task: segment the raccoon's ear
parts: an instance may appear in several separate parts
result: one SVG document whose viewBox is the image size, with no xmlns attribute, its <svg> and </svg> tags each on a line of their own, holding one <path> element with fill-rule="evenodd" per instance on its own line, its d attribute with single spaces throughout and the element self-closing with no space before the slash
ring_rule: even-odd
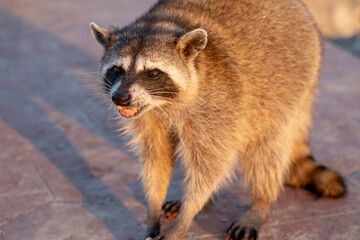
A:
<svg viewBox="0 0 360 240">
<path fill-rule="evenodd" d="M 104 29 L 100 27 L 96 24 L 93 22 L 92 21 L 89 25 L 92 32 L 93 37 L 104 47 L 106 46 L 109 40 L 109 36 L 108 32 Z"/>
<path fill-rule="evenodd" d="M 199 28 L 189 32 L 184 35 L 180 37 L 177 43 L 177 48 L 183 56 L 187 59 L 193 59 L 206 47 L 207 41 L 207 32 L 203 29 Z"/>
</svg>

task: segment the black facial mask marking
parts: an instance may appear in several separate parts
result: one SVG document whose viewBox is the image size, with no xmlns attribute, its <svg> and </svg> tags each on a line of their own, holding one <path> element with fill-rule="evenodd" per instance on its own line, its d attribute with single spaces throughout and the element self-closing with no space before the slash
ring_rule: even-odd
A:
<svg viewBox="0 0 360 240">
<path fill-rule="evenodd" d="M 103 88 L 107 94 L 108 93 L 109 93 L 111 89 L 111 87 L 123 77 L 125 73 L 124 69 L 120 68 L 122 67 L 113 66 L 113 67 L 107 70 L 105 75 L 103 79 Z"/>
</svg>

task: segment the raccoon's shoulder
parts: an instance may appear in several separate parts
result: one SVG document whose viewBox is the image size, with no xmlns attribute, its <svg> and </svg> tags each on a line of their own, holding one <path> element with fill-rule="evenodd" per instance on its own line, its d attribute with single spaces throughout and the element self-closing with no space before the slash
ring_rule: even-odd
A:
<svg viewBox="0 0 360 240">
<path fill-rule="evenodd" d="M 200 0 L 196 1 L 192 0 L 160 0 L 147 12 L 142 16 L 138 18 L 136 22 L 145 22 L 149 24 L 152 24 L 160 22 L 169 22 L 177 25 L 186 31 L 192 30 L 195 28 L 204 27 L 205 23 L 209 23 L 210 27 L 214 20 L 218 21 L 217 17 L 225 13 L 224 10 L 223 1 L 219 1 L 209 0 L 208 1 Z"/>
</svg>

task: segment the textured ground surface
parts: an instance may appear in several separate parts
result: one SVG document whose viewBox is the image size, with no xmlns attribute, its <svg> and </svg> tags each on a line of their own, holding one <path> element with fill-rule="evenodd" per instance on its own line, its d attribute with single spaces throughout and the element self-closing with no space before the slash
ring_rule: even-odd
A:
<svg viewBox="0 0 360 240">
<path fill-rule="evenodd" d="M 95 85 L 95 80 L 88 73 L 96 71 L 101 48 L 92 38 L 88 28 L 88 21 L 94 21 L 103 26 L 111 24 L 125 25 L 151 5 L 153 1 L 138 0 L 126 1 L 122 0 L 90 1 L 1 0 L 0 5 L 0 223 L 0 239 L 13 240 L 76 240 L 80 239 L 105 240 L 141 239 L 144 234 L 146 211 L 142 187 L 134 173 L 135 159 L 124 150 L 123 144 L 125 140 L 115 135 L 107 103 L 91 97 L 93 93 L 84 85 Z M 345 176 L 349 188 L 347 197 L 339 200 L 318 199 L 302 190 L 286 189 L 272 209 L 271 215 L 261 232 L 261 239 L 287 239 L 296 240 L 323 239 L 340 239 L 353 240 L 360 238 L 360 60 L 334 45 L 327 43 L 325 47 L 325 60 L 315 110 L 314 128 L 311 138 L 312 148 L 319 161 L 337 170 Z M 196 217 L 186 239 L 224 239 L 223 232 L 232 221 L 249 207 L 249 196 L 246 190 L 235 184 L 220 194 L 217 200 Z M 168 198 L 173 200 L 181 195 L 181 182 L 177 176 L 172 185 Z"/>
</svg>

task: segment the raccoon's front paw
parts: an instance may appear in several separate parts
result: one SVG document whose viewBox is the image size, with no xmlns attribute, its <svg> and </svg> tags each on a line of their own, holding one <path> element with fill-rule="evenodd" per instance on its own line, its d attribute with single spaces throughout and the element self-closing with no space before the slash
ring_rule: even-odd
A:
<svg viewBox="0 0 360 240">
<path fill-rule="evenodd" d="M 167 201 L 162 207 L 162 214 L 164 218 L 170 220 L 170 221 L 174 221 L 178 214 L 179 214 L 181 206 L 181 201 Z"/>
<path fill-rule="evenodd" d="M 154 226 L 150 227 L 148 226 L 145 237 L 145 240 L 152 240 L 155 236 L 159 235 L 160 231 L 160 223 L 159 223 Z"/>
<path fill-rule="evenodd" d="M 165 234 L 161 234 L 159 235 L 154 238 L 148 238 L 144 240 L 165 240 L 164 235 Z"/>
<path fill-rule="evenodd" d="M 227 236 L 226 240 L 258 240 L 258 227 L 252 226 L 247 226 L 238 222 L 233 222 L 227 230 L 227 232 L 228 236 Z"/>
</svg>

